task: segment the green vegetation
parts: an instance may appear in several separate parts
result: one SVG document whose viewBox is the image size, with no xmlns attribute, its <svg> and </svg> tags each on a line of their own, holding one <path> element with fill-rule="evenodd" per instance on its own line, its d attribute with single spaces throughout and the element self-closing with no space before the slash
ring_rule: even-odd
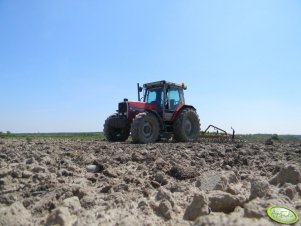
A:
<svg viewBox="0 0 301 226">
<path fill-rule="evenodd" d="M 27 139 L 46 138 L 56 138 L 60 139 L 61 138 L 65 139 L 66 138 L 77 139 L 90 138 L 103 139 L 104 137 L 103 133 L 99 132 L 88 132 L 86 133 L 0 133 L 0 138 L 23 138 Z"/>
<path fill-rule="evenodd" d="M 92 138 L 99 139 L 103 139 L 105 138 L 103 133 L 101 132 L 94 132 L 72 133 L 10 133 L 12 132 L 6 133 L 0 132 L 0 138 L 13 138 L 32 139 L 45 138 L 66 139 L 64 138 L 73 139 L 87 139 Z M 237 134 L 236 137 L 240 137 L 248 141 L 265 141 L 269 139 L 276 141 L 301 141 L 301 135 L 288 135 L 268 134 Z"/>
<path fill-rule="evenodd" d="M 278 141 L 282 139 L 277 135 L 279 134 L 273 134 L 270 139 L 273 140 L 275 140 Z"/>
<path fill-rule="evenodd" d="M 240 135 L 236 135 L 246 140 L 251 141 L 264 141 L 268 139 L 270 139 L 276 141 L 301 141 L 301 135 L 287 135 L 269 134 L 238 134 Z"/>
</svg>

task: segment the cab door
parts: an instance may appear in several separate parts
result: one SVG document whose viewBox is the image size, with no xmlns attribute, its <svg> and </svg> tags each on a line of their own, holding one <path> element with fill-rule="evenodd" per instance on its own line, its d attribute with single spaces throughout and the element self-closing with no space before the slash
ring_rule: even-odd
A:
<svg viewBox="0 0 301 226">
<path fill-rule="evenodd" d="M 166 96 L 164 116 L 164 121 L 171 121 L 173 115 L 179 104 L 180 104 L 184 101 L 182 97 L 183 97 L 181 88 L 175 87 L 171 87 L 166 90 Z"/>
</svg>

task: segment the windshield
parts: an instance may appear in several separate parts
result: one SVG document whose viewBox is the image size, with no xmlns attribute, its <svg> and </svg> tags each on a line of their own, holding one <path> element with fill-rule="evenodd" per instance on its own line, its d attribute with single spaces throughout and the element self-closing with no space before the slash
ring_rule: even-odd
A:
<svg viewBox="0 0 301 226">
<path fill-rule="evenodd" d="M 155 88 L 151 89 L 148 89 L 146 93 L 145 100 L 145 102 L 152 104 L 156 104 L 157 106 L 161 108 L 163 104 L 163 89 L 161 88 Z"/>
</svg>

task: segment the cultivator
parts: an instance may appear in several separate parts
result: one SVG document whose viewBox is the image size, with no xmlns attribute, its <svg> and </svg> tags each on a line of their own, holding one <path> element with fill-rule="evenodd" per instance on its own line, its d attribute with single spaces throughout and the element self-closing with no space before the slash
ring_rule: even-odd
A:
<svg viewBox="0 0 301 226">
<path fill-rule="evenodd" d="M 232 131 L 232 134 L 229 134 L 224 130 L 220 128 L 213 125 L 209 125 L 204 131 L 201 131 L 200 139 L 205 141 L 208 142 L 216 142 L 220 143 L 229 142 L 233 142 L 234 140 L 235 135 L 235 131 L 231 126 Z M 214 132 L 209 131 L 213 128 Z"/>
</svg>

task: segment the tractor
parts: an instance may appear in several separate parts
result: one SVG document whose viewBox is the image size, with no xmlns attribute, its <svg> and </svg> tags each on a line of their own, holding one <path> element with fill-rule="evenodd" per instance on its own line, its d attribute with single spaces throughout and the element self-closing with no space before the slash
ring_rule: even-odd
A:
<svg viewBox="0 0 301 226">
<path fill-rule="evenodd" d="M 124 101 L 119 103 L 117 113 L 110 116 L 105 120 L 104 129 L 104 133 L 108 141 L 113 142 L 119 142 L 127 140 L 130 134 L 134 143 L 153 143 L 160 140 L 169 140 L 172 136 L 174 141 L 183 142 L 194 142 L 200 137 L 200 126 L 199 117 L 194 107 L 190 105 L 185 105 L 184 95 L 183 91 L 187 89 L 187 87 L 184 83 L 180 84 L 169 82 L 163 80 L 144 84 L 142 88 L 139 84 L 137 84 L 138 94 L 138 101 L 129 101 L 125 97 Z M 142 98 L 140 98 L 140 93 L 143 92 Z"/>
</svg>

